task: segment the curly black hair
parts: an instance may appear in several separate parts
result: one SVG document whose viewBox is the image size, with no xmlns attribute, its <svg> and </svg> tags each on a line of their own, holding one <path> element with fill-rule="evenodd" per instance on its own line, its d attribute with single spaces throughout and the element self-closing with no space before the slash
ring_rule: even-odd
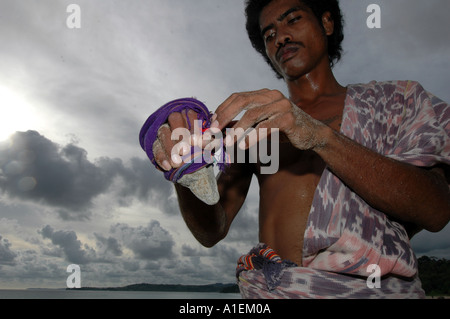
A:
<svg viewBox="0 0 450 319">
<path fill-rule="evenodd" d="M 331 67 L 332 67 L 341 59 L 342 53 L 342 44 L 344 37 L 343 31 L 344 23 L 344 19 L 339 6 L 339 0 L 298 0 L 310 8 L 319 21 L 321 21 L 324 13 L 329 12 L 334 23 L 334 31 L 332 35 L 328 36 L 328 54 Z M 272 0 L 246 0 L 246 7 L 245 11 L 247 20 L 246 27 L 248 35 L 253 47 L 258 51 L 277 74 L 278 78 L 283 78 L 281 74 L 275 69 L 266 53 L 264 40 L 261 34 L 259 19 L 262 11 Z"/>
</svg>

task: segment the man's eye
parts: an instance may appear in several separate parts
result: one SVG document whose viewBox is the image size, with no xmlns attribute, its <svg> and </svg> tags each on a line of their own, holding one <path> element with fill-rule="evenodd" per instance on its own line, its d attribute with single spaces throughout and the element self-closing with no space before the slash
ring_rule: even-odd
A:
<svg viewBox="0 0 450 319">
<path fill-rule="evenodd" d="M 289 24 L 292 24 L 298 21 L 303 17 L 299 16 L 296 16 L 298 17 L 295 17 L 289 20 L 288 21 Z"/>
<path fill-rule="evenodd" d="M 271 40 L 275 37 L 275 33 L 274 31 L 270 31 L 266 34 L 265 39 L 266 43 L 267 42 Z"/>
</svg>

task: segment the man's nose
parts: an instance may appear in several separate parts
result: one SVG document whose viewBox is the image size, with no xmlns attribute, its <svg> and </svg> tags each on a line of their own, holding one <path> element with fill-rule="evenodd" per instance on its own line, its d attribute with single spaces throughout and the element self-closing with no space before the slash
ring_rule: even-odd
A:
<svg viewBox="0 0 450 319">
<path fill-rule="evenodd" d="M 289 33 L 285 32 L 280 32 L 280 30 L 277 34 L 276 43 L 276 45 L 278 48 L 286 44 L 287 43 L 292 41 L 292 37 Z"/>
</svg>

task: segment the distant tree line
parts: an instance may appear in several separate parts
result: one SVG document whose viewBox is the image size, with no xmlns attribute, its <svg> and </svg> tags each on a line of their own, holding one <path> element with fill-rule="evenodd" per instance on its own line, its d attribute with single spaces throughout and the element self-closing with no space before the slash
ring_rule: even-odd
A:
<svg viewBox="0 0 450 319">
<path fill-rule="evenodd" d="M 422 282 L 422 286 L 428 296 L 450 296 L 450 260 L 443 259 L 439 259 L 435 257 L 422 256 L 418 259 L 419 267 L 419 276 Z"/>
<path fill-rule="evenodd" d="M 450 296 L 450 260 L 443 259 L 439 259 L 435 257 L 422 256 L 418 260 L 419 276 L 422 282 L 422 286 L 427 296 Z M 218 283 L 214 284 L 197 286 L 195 285 L 174 285 L 144 284 L 136 284 L 123 287 L 97 288 L 89 287 L 82 288 L 78 290 L 101 290 L 124 291 L 167 291 L 190 292 L 211 292 L 234 293 L 239 293 L 239 287 L 235 284 L 224 284 Z"/>
</svg>

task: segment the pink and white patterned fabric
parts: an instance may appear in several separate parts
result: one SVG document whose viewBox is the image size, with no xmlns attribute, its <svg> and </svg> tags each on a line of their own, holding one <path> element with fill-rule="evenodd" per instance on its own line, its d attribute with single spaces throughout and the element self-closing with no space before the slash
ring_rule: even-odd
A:
<svg viewBox="0 0 450 319">
<path fill-rule="evenodd" d="M 325 169 L 316 191 L 304 236 L 303 267 L 285 268 L 282 283 L 278 289 L 270 291 L 259 285 L 265 280 L 260 271 L 254 270 L 240 273 L 239 278 L 242 295 L 248 298 L 309 298 L 363 298 L 367 297 L 408 298 L 420 298 L 424 296 L 418 276 L 417 260 L 410 245 L 408 234 L 400 223 L 390 220 L 387 215 L 371 207 L 348 187 L 329 170 Z M 368 84 L 350 85 L 348 88 L 341 129 L 342 134 L 362 145 L 389 158 L 421 167 L 430 167 L 440 164 L 450 165 L 450 105 L 427 92 L 419 83 L 410 81 L 397 81 L 395 82 L 372 82 Z M 366 282 L 368 275 L 368 265 L 377 265 L 381 271 L 382 280 L 380 289 L 368 289 Z"/>
</svg>

